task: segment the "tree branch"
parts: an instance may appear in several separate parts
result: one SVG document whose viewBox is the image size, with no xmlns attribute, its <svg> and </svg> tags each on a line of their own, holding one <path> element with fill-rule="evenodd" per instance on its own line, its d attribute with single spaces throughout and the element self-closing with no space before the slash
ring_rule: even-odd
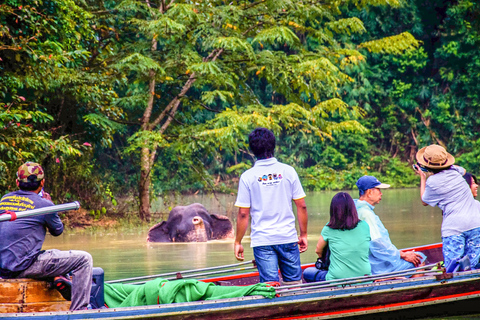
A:
<svg viewBox="0 0 480 320">
<path fill-rule="evenodd" d="M 178 98 L 172 106 L 171 109 L 171 113 L 168 114 L 169 116 L 161 128 L 160 131 L 162 133 L 167 129 L 173 119 L 174 114 L 175 115 L 179 105 L 180 105 L 181 99 L 187 92 L 196 80 L 196 78 L 193 78 L 189 79 L 184 87 L 180 93 L 177 97 Z M 204 62 L 207 62 L 210 57 L 214 54 L 213 58 L 211 60 L 212 62 L 216 60 L 221 54 L 224 50 L 223 48 L 219 50 L 217 51 L 218 50 L 217 49 L 213 51 L 209 55 L 208 57 L 203 59 Z"/>
<path fill-rule="evenodd" d="M 168 114 L 168 118 L 162 126 L 159 133 L 163 133 L 167 128 L 171 122 L 171 119 L 175 114 L 181 99 L 183 98 L 196 80 L 197 80 L 195 71 L 193 72 L 185 84 L 182 88 L 181 92 L 170 102 L 162 112 L 149 127 L 150 130 L 152 130 L 159 125 Z M 206 57 L 202 59 L 205 62 L 210 61 L 208 60 L 214 61 L 218 58 L 223 51 L 223 49 L 215 49 Z"/>
</svg>

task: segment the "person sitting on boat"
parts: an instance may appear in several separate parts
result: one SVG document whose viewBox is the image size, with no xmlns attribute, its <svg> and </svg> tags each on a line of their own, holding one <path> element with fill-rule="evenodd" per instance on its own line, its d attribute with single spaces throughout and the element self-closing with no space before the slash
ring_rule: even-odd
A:
<svg viewBox="0 0 480 320">
<path fill-rule="evenodd" d="M 470 258 L 470 265 L 472 269 L 477 266 L 480 256 L 480 208 L 477 201 L 473 197 L 471 189 L 462 177 L 465 173 L 465 169 L 454 165 L 456 159 L 441 146 L 433 144 L 419 150 L 416 155 L 417 163 L 416 172 L 420 177 L 420 194 L 423 205 L 437 206 L 443 211 L 443 220 L 441 230 L 444 261 L 445 266 L 466 256 Z M 420 165 L 432 173 L 427 179 L 426 173 L 420 169 Z"/>
<path fill-rule="evenodd" d="M 51 279 L 57 277 L 57 282 L 68 289 L 63 276 L 71 272 L 73 278 L 70 292 L 60 291 L 67 299 L 71 293 L 71 301 L 70 310 L 86 309 L 89 303 L 91 289 L 93 264 L 91 255 L 87 252 L 73 250 L 67 251 L 53 250 L 41 250 L 47 231 L 54 236 L 58 236 L 63 232 L 64 227 L 57 213 L 52 213 L 43 215 L 26 217 L 17 220 L 0 222 L 0 232 L 2 239 L 0 243 L 0 278 L 22 278 Z M 11 211 L 16 212 L 41 208 L 55 205 L 50 201 L 38 195 L 45 183 L 43 168 L 39 164 L 32 162 L 26 162 L 18 168 L 16 183 L 20 190 L 9 193 L 2 197 L 0 201 L 0 213 Z"/>
<path fill-rule="evenodd" d="M 304 279 L 309 282 L 347 278 L 362 276 L 367 275 L 371 275 L 371 267 L 369 261 L 370 231 L 368 224 L 364 221 L 361 221 L 358 216 L 354 201 L 348 193 L 340 192 L 333 197 L 330 207 L 330 220 L 327 225 L 323 228 L 315 250 L 319 258 L 321 259 L 328 245 L 330 251 L 328 271 L 313 267 L 305 268 L 303 275 Z"/>
<path fill-rule="evenodd" d="M 468 172 L 464 174 L 463 177 L 468 184 L 472 193 L 473 197 L 476 198 L 478 194 L 478 182 L 476 176 Z"/>
<path fill-rule="evenodd" d="M 388 231 L 384 226 L 380 219 L 374 212 L 374 206 L 378 204 L 382 198 L 382 194 L 381 189 L 387 188 L 391 185 L 381 183 L 378 179 L 372 176 L 362 176 L 356 183 L 359 190 L 359 199 L 354 199 L 355 205 L 358 213 L 359 219 L 367 222 L 370 228 L 370 232 L 371 238 L 369 259 L 372 270 L 372 274 L 379 274 L 408 269 L 419 266 L 426 258 L 423 254 L 412 251 L 399 251 L 391 241 L 389 235 Z"/>
<path fill-rule="evenodd" d="M 278 162 L 274 155 L 274 151 L 276 142 L 274 134 L 266 128 L 257 128 L 249 134 L 249 146 L 257 160 L 252 168 L 242 174 L 239 183 L 237 199 L 235 204 L 239 209 L 237 218 L 234 254 L 238 260 L 244 260 L 244 249 L 241 242 L 249 224 L 249 216 L 252 216 L 251 229 L 251 243 L 261 282 L 279 282 L 278 270 L 279 267 L 285 284 L 295 284 L 301 282 L 302 272 L 299 253 L 306 251 L 308 246 L 307 235 L 307 226 L 308 216 L 305 201 L 305 194 L 295 169 L 288 165 Z M 299 238 L 295 226 L 295 216 L 292 209 L 292 199 L 296 206 L 300 232 Z"/>
</svg>

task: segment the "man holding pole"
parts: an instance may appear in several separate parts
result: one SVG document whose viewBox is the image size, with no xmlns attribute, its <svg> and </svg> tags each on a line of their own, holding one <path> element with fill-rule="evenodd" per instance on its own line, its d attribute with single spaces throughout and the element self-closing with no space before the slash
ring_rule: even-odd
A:
<svg viewBox="0 0 480 320">
<path fill-rule="evenodd" d="M 26 278 L 45 279 L 57 277 L 55 282 L 62 286 L 68 286 L 62 275 L 72 273 L 71 302 L 70 310 L 79 310 L 86 309 L 89 303 L 92 280 L 92 270 L 93 264 L 91 255 L 87 252 L 74 250 L 68 251 L 61 251 L 56 249 L 48 250 L 41 250 L 47 230 L 54 236 L 59 236 L 63 231 L 64 227 L 57 213 L 26 217 L 16 219 L 14 212 L 18 212 L 46 207 L 55 205 L 50 201 L 43 198 L 39 195 L 45 183 L 43 168 L 38 164 L 33 162 L 27 162 L 18 168 L 16 183 L 20 190 L 6 194 L 0 201 L 0 214 L 9 213 L 13 218 L 9 221 L 0 222 L 0 278 Z M 69 290 L 59 290 L 62 294 L 68 300 L 70 294 Z"/>
</svg>

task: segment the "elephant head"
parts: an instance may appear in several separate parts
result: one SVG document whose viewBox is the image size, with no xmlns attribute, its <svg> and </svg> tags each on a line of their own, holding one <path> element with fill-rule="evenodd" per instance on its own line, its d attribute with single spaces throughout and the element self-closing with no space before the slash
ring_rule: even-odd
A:
<svg viewBox="0 0 480 320">
<path fill-rule="evenodd" d="M 234 234 L 232 225 L 228 217 L 214 214 L 209 214 L 205 207 L 199 203 L 195 203 L 187 206 L 176 206 L 170 213 L 167 221 L 163 221 L 149 229 L 147 241 L 152 242 L 204 242 L 209 240 L 218 239 L 233 238 Z"/>
</svg>

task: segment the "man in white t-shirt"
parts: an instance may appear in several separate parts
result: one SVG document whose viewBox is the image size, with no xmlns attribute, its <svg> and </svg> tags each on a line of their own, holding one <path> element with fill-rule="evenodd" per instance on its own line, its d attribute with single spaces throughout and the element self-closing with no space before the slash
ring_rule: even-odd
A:
<svg viewBox="0 0 480 320">
<path fill-rule="evenodd" d="M 236 236 L 234 250 L 235 255 L 238 260 L 244 260 L 244 249 L 241 242 L 249 224 L 249 219 L 251 215 L 251 245 L 260 276 L 260 282 L 279 281 L 278 269 L 280 269 L 284 284 L 290 284 L 299 283 L 302 273 L 299 253 L 306 251 L 308 246 L 307 235 L 307 228 L 308 216 L 305 201 L 305 195 L 297 174 L 293 167 L 279 162 L 274 157 L 274 151 L 276 142 L 274 134 L 266 128 L 256 128 L 249 136 L 249 145 L 257 160 L 252 168 L 244 172 L 240 179 L 237 198 L 235 205 L 240 208 L 237 219 Z M 297 236 L 295 225 L 295 216 L 292 209 L 292 199 L 296 205 L 300 231 L 300 236 Z"/>
</svg>

